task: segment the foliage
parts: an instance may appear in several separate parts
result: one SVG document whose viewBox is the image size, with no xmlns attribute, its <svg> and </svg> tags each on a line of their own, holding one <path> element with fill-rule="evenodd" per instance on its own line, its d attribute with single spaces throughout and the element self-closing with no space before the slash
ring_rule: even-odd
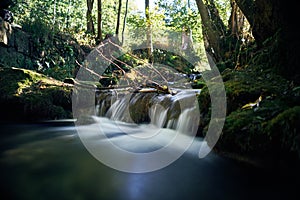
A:
<svg viewBox="0 0 300 200">
<path fill-rule="evenodd" d="M 73 77 L 75 72 L 76 66 L 76 62 L 79 61 L 82 53 L 82 51 L 76 43 L 74 39 L 69 36 L 61 35 L 57 33 L 54 35 L 50 33 L 49 35 L 45 34 L 48 32 L 44 32 L 44 34 L 37 37 L 33 40 L 33 44 L 36 48 L 36 51 L 39 53 L 40 57 L 36 62 L 34 66 L 37 71 L 41 72 L 59 80 L 63 80 L 66 77 Z"/>
<path fill-rule="evenodd" d="M 198 50 L 198 55 L 199 55 L 203 54 L 203 50 L 201 50 L 203 43 L 202 28 L 201 19 L 197 8 L 196 7 L 195 3 L 193 0 L 191 5 L 188 5 L 188 2 L 184 0 L 167 1 L 159 0 L 157 3 L 158 6 L 160 11 L 164 13 L 165 16 L 164 20 L 166 24 L 167 27 L 176 32 L 180 32 L 191 30 L 192 36 L 194 42 L 194 46 L 195 50 Z"/>
<path fill-rule="evenodd" d="M 141 46 L 145 46 L 147 27 L 147 25 L 151 24 L 151 31 L 154 48 L 154 58 L 155 62 L 159 61 L 159 63 L 167 65 L 184 73 L 191 73 L 195 66 L 193 66 L 184 59 L 173 53 L 168 51 L 180 52 L 185 56 L 202 56 L 203 54 L 202 45 L 203 47 L 201 28 L 198 11 L 193 6 L 193 9 L 187 7 L 186 2 L 179 0 L 174 2 L 166 1 L 157 1 L 156 6 L 149 11 L 150 19 L 147 23 L 144 12 L 138 12 L 132 13 L 128 18 L 128 29 L 129 35 L 127 36 L 135 49 L 140 49 Z M 182 49 L 182 31 L 186 32 L 190 27 L 192 30 L 192 36 L 194 41 L 193 50 L 185 53 Z M 140 51 L 134 51 L 142 58 L 147 58 L 147 52 L 142 50 Z"/>
<path fill-rule="evenodd" d="M 168 26 L 177 31 L 182 31 L 183 27 L 187 27 L 193 30 L 197 29 L 200 27 L 198 10 L 193 7 L 194 8 L 189 8 L 186 1 L 182 0 L 176 0 L 172 2 L 168 1 L 164 1 L 160 0 L 157 4 L 162 12 L 164 12 L 165 16 L 165 21 L 167 25 Z"/>
<path fill-rule="evenodd" d="M 230 4 L 230 0 L 214 0 L 215 4 L 215 5 L 217 8 L 219 13 L 222 20 L 225 25 L 228 25 L 228 21 L 230 16 L 231 7 Z"/>
<path fill-rule="evenodd" d="M 60 80 L 62 80 L 66 77 L 73 77 L 76 66 L 76 60 L 80 60 L 80 50 L 75 39 L 68 35 L 72 34 L 79 38 L 78 34 L 83 34 L 84 17 L 85 7 L 81 5 L 86 1 L 82 0 L 78 1 L 72 0 L 67 1 L 47 0 L 44 1 L 40 0 L 24 0 L 26 1 L 17 0 L 16 6 L 12 7 L 15 17 L 15 23 L 22 25 L 22 30 L 30 34 L 31 40 L 29 41 L 32 48 L 31 55 L 35 60 L 32 64 L 31 68 Z"/>
<path fill-rule="evenodd" d="M 76 61 L 82 60 L 77 58 L 79 51 L 74 42 L 88 47 L 92 47 L 96 45 L 96 36 L 86 33 L 86 22 L 85 15 L 87 10 L 85 0 L 78 1 L 72 0 L 65 1 L 51 0 L 24 0 L 17 0 L 17 4 L 12 9 L 15 14 L 15 23 L 22 25 L 24 31 L 32 35 L 33 41 L 32 45 L 36 50 L 39 58 L 31 69 L 35 69 L 48 75 L 56 78 L 62 80 L 66 77 L 74 76 L 74 72 L 76 69 Z M 138 45 L 141 41 L 145 41 L 145 33 L 147 24 L 151 24 L 153 39 L 163 37 L 174 37 L 172 31 L 182 32 L 183 26 L 187 25 L 193 28 L 193 35 L 198 41 L 201 40 L 201 27 L 199 23 L 199 15 L 194 5 L 193 9 L 187 8 L 183 1 L 177 1 L 169 7 L 161 2 L 150 12 L 150 21 L 146 22 L 144 14 L 134 11 L 133 1 L 130 3 L 129 8 L 133 8 L 129 10 L 129 14 L 127 22 L 127 41 L 135 42 Z M 106 34 L 113 34 L 115 31 L 118 1 L 114 0 L 103 1 L 102 25 L 103 39 Z M 97 15 L 97 6 L 95 3 L 92 15 L 96 27 L 97 23 L 96 17 Z M 164 63 L 172 63 L 172 55 L 165 54 L 161 56 L 167 59 Z M 176 35 L 178 49 L 180 48 L 181 36 Z M 123 4 L 121 16 L 124 17 L 125 8 L 125 4 Z M 173 7 L 175 8 L 177 2 L 176 10 L 172 11 Z M 185 68 L 184 62 L 181 68 Z M 176 61 L 178 66 L 181 63 Z M 122 23 L 120 29 L 124 26 Z M 185 69 L 183 71 L 190 71 Z"/>
<path fill-rule="evenodd" d="M 157 8 L 152 11 L 152 10 L 149 11 L 150 19 L 149 23 L 148 21 L 147 23 L 144 13 L 139 13 L 141 12 L 134 13 L 129 16 L 127 21 L 129 26 L 128 29 L 128 37 L 133 39 L 131 40 L 136 41 L 138 41 L 134 43 L 137 43 L 143 41 L 145 41 L 146 32 L 146 28 L 148 24 L 150 24 L 152 33 L 153 40 L 155 40 L 155 38 L 159 38 L 166 33 L 167 29 L 163 21 L 164 17 L 163 13 L 159 12 Z"/>
<path fill-rule="evenodd" d="M 51 27 L 50 30 L 57 31 L 63 31 L 75 33 L 78 31 L 82 30 L 85 23 L 84 18 L 86 10 L 84 5 L 85 1 L 83 0 L 70 0 L 66 1 L 50 0 L 17 0 L 16 4 L 12 9 L 15 14 L 15 23 L 23 25 L 25 31 L 33 24 L 37 21 L 41 22 L 47 26 Z"/>
</svg>

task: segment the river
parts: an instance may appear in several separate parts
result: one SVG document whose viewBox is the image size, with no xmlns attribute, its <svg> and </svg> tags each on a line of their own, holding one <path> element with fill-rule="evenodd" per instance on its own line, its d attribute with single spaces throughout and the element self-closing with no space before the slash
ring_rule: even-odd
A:
<svg viewBox="0 0 300 200">
<path fill-rule="evenodd" d="M 0 191 L 1 199 L 48 200 L 80 200 L 101 199 L 124 200 L 167 200 L 192 199 L 203 200 L 226 199 L 232 200 L 249 199 L 297 199 L 299 179 L 286 171 L 278 172 L 257 168 L 236 162 L 227 158 L 222 157 L 212 152 L 206 158 L 198 159 L 198 146 L 202 142 L 200 138 L 196 138 L 190 148 L 178 159 L 167 167 L 148 173 L 126 173 L 111 168 L 101 163 L 89 153 L 79 138 L 77 130 L 72 120 L 63 120 L 34 123 L 0 123 L 0 136 L 0 164 L 1 182 Z M 114 136 L 119 145 L 126 144 L 127 140 L 121 135 Z M 137 151 L 142 147 L 137 145 L 131 148 Z M 104 124 L 108 126 L 113 123 L 107 119 Z M 105 131 L 109 134 L 113 131 L 109 129 Z M 152 148 L 150 143 L 147 148 Z"/>
</svg>

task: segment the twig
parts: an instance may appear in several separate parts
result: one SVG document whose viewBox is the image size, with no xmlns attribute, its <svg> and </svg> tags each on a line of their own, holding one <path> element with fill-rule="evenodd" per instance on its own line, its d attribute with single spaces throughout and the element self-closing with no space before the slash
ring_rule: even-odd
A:
<svg viewBox="0 0 300 200">
<path fill-rule="evenodd" d="M 139 58 L 133 54 L 132 54 L 128 52 L 126 53 L 131 56 L 132 56 L 132 57 L 141 61 L 147 66 L 152 69 L 158 74 L 159 74 L 164 81 L 168 82 L 166 78 L 156 69 L 153 67 L 153 63 L 151 64 L 150 64 L 147 62 Z M 116 44 L 109 40 L 109 44 L 110 43 L 116 47 L 121 49 L 124 50 L 122 47 Z"/>
<path fill-rule="evenodd" d="M 92 70 L 88 68 L 83 66 L 76 60 L 75 59 L 76 64 L 80 67 L 86 70 L 92 74 L 93 74 L 100 78 L 100 79 L 104 78 L 108 78 L 107 77 L 100 75 Z"/>
</svg>

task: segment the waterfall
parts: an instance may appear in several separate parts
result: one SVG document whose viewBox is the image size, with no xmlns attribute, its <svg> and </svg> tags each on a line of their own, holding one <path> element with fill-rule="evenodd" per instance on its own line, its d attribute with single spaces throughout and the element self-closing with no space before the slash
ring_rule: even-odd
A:
<svg viewBox="0 0 300 200">
<path fill-rule="evenodd" d="M 196 122 L 200 119 L 198 119 L 196 107 L 192 107 L 194 108 L 185 109 L 180 115 L 176 124 L 176 130 L 182 133 L 188 134 L 192 133 L 198 128 L 198 124 Z"/>
<path fill-rule="evenodd" d="M 150 108 L 150 112 L 149 113 L 151 120 L 151 124 L 152 124 L 160 128 L 163 128 L 165 123 L 167 119 L 167 113 L 168 109 L 166 109 L 162 106 L 160 104 L 156 104 Z"/>
<path fill-rule="evenodd" d="M 97 100 L 97 104 L 96 107 L 99 117 L 106 117 L 115 121 L 119 121 L 128 123 L 145 124 L 150 124 L 158 128 L 164 128 L 173 129 L 183 133 L 188 134 L 198 128 L 199 114 L 198 104 L 196 96 L 199 92 L 199 90 L 181 90 L 176 95 L 172 95 L 153 93 L 136 93 L 120 92 L 100 93 L 96 96 Z"/>
<path fill-rule="evenodd" d="M 115 101 L 109 109 L 105 116 L 113 120 L 122 121 L 124 121 L 126 119 L 127 115 L 125 115 L 126 113 L 126 109 L 128 109 L 128 104 L 126 102 L 126 98 L 122 99 L 119 99 Z"/>
</svg>

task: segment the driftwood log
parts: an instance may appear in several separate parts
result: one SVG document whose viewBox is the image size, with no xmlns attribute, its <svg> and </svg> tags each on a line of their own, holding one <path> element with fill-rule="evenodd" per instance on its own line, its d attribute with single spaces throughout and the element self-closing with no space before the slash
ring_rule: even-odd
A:
<svg viewBox="0 0 300 200">
<path fill-rule="evenodd" d="M 101 87 L 99 84 L 95 83 L 82 81 L 78 81 L 72 78 L 68 78 L 64 80 L 64 83 L 69 84 L 75 85 L 78 87 L 89 89 L 94 89 L 99 91 L 102 90 L 122 89 L 126 89 L 131 90 L 135 93 L 153 93 L 172 94 L 176 94 L 172 91 L 171 91 L 167 85 L 161 85 L 153 81 L 147 81 L 139 87 L 135 87 L 128 85 L 122 85 L 105 87 Z"/>
</svg>

